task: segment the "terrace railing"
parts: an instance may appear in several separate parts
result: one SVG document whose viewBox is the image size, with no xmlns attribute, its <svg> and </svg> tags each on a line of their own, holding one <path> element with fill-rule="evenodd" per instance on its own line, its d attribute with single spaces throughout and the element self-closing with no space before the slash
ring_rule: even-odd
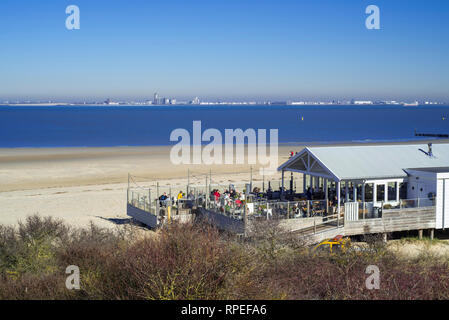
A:
<svg viewBox="0 0 449 320">
<path fill-rule="evenodd" d="M 416 198 L 414 199 L 401 199 L 396 202 L 379 202 L 375 203 L 371 202 L 359 202 L 359 219 L 371 219 L 382 218 L 383 212 L 388 211 L 415 209 L 423 209 L 436 207 L 435 206 L 436 201 L 434 199 L 424 198 Z"/>
</svg>

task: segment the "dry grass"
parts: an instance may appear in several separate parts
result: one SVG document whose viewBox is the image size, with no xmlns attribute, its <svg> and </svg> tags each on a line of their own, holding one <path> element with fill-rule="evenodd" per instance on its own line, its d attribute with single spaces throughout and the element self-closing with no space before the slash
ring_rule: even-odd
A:
<svg viewBox="0 0 449 320">
<path fill-rule="evenodd" d="M 407 260 L 398 257 L 376 238 L 367 238 L 367 251 L 350 251 L 344 254 L 317 254 L 293 238 L 279 231 L 276 225 L 258 225 L 246 242 L 224 235 L 205 223 L 180 225 L 172 224 L 161 230 L 156 238 L 135 238 L 131 232 L 117 232 L 101 229 L 93 225 L 85 229 L 71 229 L 58 220 L 36 216 L 31 216 L 17 228 L 0 227 L 0 299 L 449 299 L 449 270 L 448 261 L 425 256 Z M 81 275 L 81 290 L 68 290 L 65 286 L 66 277 L 65 270 L 68 265 L 78 265 Z M 380 290 L 366 290 L 365 281 L 368 276 L 365 272 L 366 266 L 375 264 L 379 267 L 381 274 Z"/>
</svg>

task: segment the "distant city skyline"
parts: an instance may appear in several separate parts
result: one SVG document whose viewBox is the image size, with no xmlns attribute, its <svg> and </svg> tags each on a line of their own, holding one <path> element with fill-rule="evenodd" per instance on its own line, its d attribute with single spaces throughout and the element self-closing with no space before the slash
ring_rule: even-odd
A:
<svg viewBox="0 0 449 320">
<path fill-rule="evenodd" d="M 109 98 L 115 100 L 152 100 L 154 92 L 165 92 L 161 96 L 183 101 L 199 97 L 205 101 L 225 100 L 230 101 L 341 100 L 346 99 L 416 101 L 449 101 L 449 30 L 447 16 L 449 5 L 447 0 L 350 1 L 246 0 L 209 1 L 203 0 L 182 1 L 178 0 L 156 1 L 134 0 L 131 6 L 128 1 L 76 0 L 72 3 L 49 1 L 16 0 L 0 2 L 0 39 L 2 46 L 0 53 L 0 100 L 49 100 L 69 102 L 83 99 L 101 101 Z M 79 30 L 67 30 L 65 9 L 70 3 L 80 7 L 81 22 Z M 366 6 L 376 4 L 380 9 L 380 30 L 368 30 L 365 26 Z"/>
<path fill-rule="evenodd" d="M 155 92 L 152 99 L 130 99 L 120 100 L 108 98 L 104 101 L 83 99 L 69 101 L 45 99 L 39 100 L 0 100 L 0 104 L 45 104 L 51 104 L 84 105 L 94 104 L 107 105 L 197 105 L 224 105 L 228 104 L 243 105 L 286 105 L 290 106 L 313 105 L 357 105 L 361 106 L 368 105 L 402 105 L 407 106 L 430 105 L 449 105 L 448 101 L 431 100 L 427 99 L 423 100 L 402 100 L 380 99 L 368 100 L 370 99 L 339 99 L 321 100 L 317 99 L 277 100 L 269 99 L 263 100 L 259 99 L 241 100 L 228 100 L 224 99 L 208 100 L 203 100 L 198 97 L 191 99 L 181 100 L 171 97 L 164 97 Z"/>
</svg>

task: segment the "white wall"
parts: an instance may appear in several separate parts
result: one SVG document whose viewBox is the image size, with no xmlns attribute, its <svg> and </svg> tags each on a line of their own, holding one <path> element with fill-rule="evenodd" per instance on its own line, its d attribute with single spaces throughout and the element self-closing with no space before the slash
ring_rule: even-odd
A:
<svg viewBox="0 0 449 320">
<path fill-rule="evenodd" d="M 436 219 L 436 228 L 439 229 L 449 228 L 449 173 L 437 173 L 437 184 Z"/>
<path fill-rule="evenodd" d="M 435 206 L 436 204 L 436 228 L 439 229 L 449 228 L 449 173 L 445 172 L 430 172 L 416 170 L 408 171 L 409 175 L 408 192 L 408 198 L 430 199 L 428 197 L 429 193 L 434 193 L 436 196 Z"/>
<path fill-rule="evenodd" d="M 407 189 L 407 199 L 428 199 L 428 193 L 436 193 L 437 185 L 437 177 L 436 173 L 431 172 L 417 171 L 410 171 L 409 179 Z"/>
</svg>

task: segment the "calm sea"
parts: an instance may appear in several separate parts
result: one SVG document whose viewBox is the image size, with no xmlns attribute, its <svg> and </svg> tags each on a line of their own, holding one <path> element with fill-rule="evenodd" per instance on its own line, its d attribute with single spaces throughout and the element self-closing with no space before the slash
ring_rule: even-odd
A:
<svg viewBox="0 0 449 320">
<path fill-rule="evenodd" d="M 414 132 L 449 134 L 449 106 L 431 107 L 427 106 L 417 107 L 387 106 L 378 107 L 332 106 L 309 107 L 271 106 L 254 106 L 248 107 L 236 106 L 204 107 L 200 106 L 134 107 L 75 106 L 51 107 L 20 107 L 0 106 L 0 147 L 52 147 L 172 145 L 169 139 L 171 131 L 177 128 L 185 128 L 192 133 L 192 120 L 202 120 L 202 129 L 215 128 L 220 130 L 237 128 L 272 129 L 279 129 L 279 143 L 313 142 L 384 141 L 398 141 L 415 139 Z"/>
</svg>

